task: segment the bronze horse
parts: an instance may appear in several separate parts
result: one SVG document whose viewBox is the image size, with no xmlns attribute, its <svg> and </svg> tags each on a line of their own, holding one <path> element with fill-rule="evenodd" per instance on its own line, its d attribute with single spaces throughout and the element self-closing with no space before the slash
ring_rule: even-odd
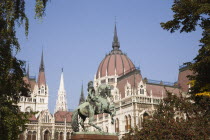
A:
<svg viewBox="0 0 210 140">
<path fill-rule="evenodd" d="M 100 114 L 102 113 L 106 113 L 110 114 L 112 120 L 111 121 L 112 124 L 114 124 L 114 120 L 113 117 L 115 116 L 116 112 L 114 105 L 109 102 L 107 98 L 112 98 L 111 93 L 110 86 L 108 85 L 100 85 L 98 88 L 97 94 L 95 96 L 95 100 L 94 102 L 88 101 L 85 102 L 80 105 L 79 106 L 73 113 L 72 120 L 72 128 L 74 132 L 78 132 L 79 130 L 79 123 L 85 132 L 86 130 L 84 126 L 84 120 L 85 122 L 86 118 L 89 118 L 89 122 L 88 123 L 89 125 L 94 127 L 100 131 L 101 131 L 101 128 L 97 126 L 93 123 L 94 119 L 94 115 Z M 78 117 L 80 117 L 81 118 L 80 122 L 78 121 Z"/>
</svg>

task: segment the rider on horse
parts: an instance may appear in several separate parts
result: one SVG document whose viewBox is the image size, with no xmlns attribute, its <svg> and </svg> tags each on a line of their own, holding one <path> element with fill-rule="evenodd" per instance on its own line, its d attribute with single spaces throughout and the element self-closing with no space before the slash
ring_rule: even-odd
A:
<svg viewBox="0 0 210 140">
<path fill-rule="evenodd" d="M 72 119 L 72 128 L 74 132 L 78 132 L 79 130 L 79 123 L 85 132 L 86 131 L 85 127 L 84 122 L 88 116 L 89 120 L 88 123 L 89 125 L 94 127 L 100 131 L 102 130 L 100 127 L 95 124 L 94 123 L 94 115 L 100 114 L 102 113 L 106 113 L 110 114 L 111 118 L 111 122 L 113 125 L 114 121 L 113 117 L 115 116 L 116 112 L 114 104 L 110 104 L 110 103 L 108 100 L 108 98 L 112 98 L 111 93 L 111 89 L 109 85 L 103 84 L 98 87 L 97 91 L 96 92 L 93 86 L 93 82 L 91 80 L 88 84 L 88 96 L 85 102 L 78 106 L 78 108 L 73 112 Z M 78 116 L 81 118 L 79 122 L 78 117 Z"/>
<path fill-rule="evenodd" d="M 97 114 L 103 113 L 102 112 L 102 103 L 98 100 L 98 96 L 96 96 L 96 94 L 100 95 L 97 93 L 96 92 L 93 86 L 93 81 L 90 81 L 88 84 L 88 96 L 86 100 L 86 102 L 89 102 L 90 104 L 94 109 Z"/>
</svg>

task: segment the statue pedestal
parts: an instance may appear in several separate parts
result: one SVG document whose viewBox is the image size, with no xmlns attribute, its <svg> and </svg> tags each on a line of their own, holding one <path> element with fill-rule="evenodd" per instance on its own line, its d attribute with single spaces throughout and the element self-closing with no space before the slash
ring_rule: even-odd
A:
<svg viewBox="0 0 210 140">
<path fill-rule="evenodd" d="M 102 132 L 103 133 L 97 132 L 75 132 L 77 133 L 73 133 L 71 137 L 71 140 L 118 140 L 118 136 L 115 134 L 106 133 Z"/>
</svg>

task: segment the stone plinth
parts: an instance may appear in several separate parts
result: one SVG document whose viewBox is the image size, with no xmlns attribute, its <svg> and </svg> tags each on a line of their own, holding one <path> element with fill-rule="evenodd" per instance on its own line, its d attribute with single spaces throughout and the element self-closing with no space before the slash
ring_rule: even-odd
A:
<svg viewBox="0 0 210 140">
<path fill-rule="evenodd" d="M 77 133 L 73 133 L 71 137 L 71 140 L 118 140 L 118 136 L 115 134 L 106 133 L 94 132 L 75 132 Z"/>
</svg>

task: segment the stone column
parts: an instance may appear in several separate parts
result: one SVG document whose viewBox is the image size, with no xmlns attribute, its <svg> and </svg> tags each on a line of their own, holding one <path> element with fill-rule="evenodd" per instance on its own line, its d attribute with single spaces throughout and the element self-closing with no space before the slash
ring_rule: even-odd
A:
<svg viewBox="0 0 210 140">
<path fill-rule="evenodd" d="M 38 135 L 38 123 L 36 126 L 36 140 L 40 140 L 38 138 L 39 133 Z"/>
<path fill-rule="evenodd" d="M 56 139 L 55 138 L 55 122 L 53 122 L 52 127 L 52 140 Z"/>
<path fill-rule="evenodd" d="M 44 132 L 40 133 L 42 134 L 41 137 L 42 139 L 40 140 L 44 140 Z"/>
<path fill-rule="evenodd" d="M 65 119 L 65 123 L 64 136 L 64 140 L 66 140 L 66 117 Z"/>
<path fill-rule="evenodd" d="M 40 140 L 41 138 L 40 125 L 38 122 L 38 126 L 37 139 Z"/>
<path fill-rule="evenodd" d="M 60 140 L 60 131 L 58 134 L 58 140 Z"/>
</svg>

